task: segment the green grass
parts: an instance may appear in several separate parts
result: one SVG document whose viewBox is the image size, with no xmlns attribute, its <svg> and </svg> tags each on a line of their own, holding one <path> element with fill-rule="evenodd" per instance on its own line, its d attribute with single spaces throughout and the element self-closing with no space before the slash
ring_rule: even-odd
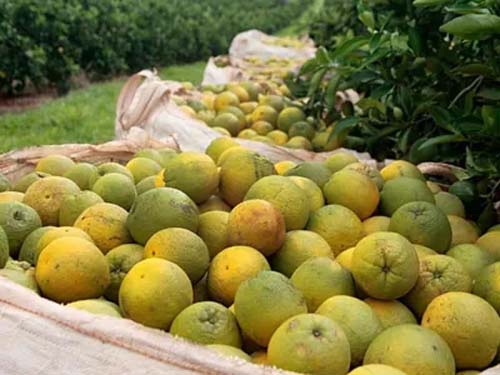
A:
<svg viewBox="0 0 500 375">
<path fill-rule="evenodd" d="M 115 106 L 118 95 L 125 82 L 124 78 L 102 83 L 93 84 L 83 89 L 72 91 L 67 96 L 54 100 L 35 109 L 28 110 L 21 113 L 13 113 L 0 116 L 0 153 L 26 146 L 49 144 L 80 143 L 100 143 L 113 139 L 114 133 Z M 160 76 L 165 79 L 181 81 L 188 81 L 198 84 L 202 78 L 205 62 L 197 62 L 195 63 L 168 67 L 160 70 Z"/>
</svg>

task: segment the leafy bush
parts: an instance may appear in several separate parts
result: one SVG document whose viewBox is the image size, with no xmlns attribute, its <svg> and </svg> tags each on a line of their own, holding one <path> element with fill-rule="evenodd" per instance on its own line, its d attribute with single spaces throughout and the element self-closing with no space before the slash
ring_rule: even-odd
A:
<svg viewBox="0 0 500 375">
<path fill-rule="evenodd" d="M 81 70 L 94 79 L 112 76 L 121 73 L 126 73 L 153 66 L 163 66 L 175 63 L 195 61 L 226 52 L 232 37 L 237 33 L 250 28 L 258 28 L 265 32 L 272 33 L 286 26 L 308 6 L 299 0 L 256 0 L 252 1 L 218 0 L 168 0 L 145 0 L 141 1 L 125 0 L 18 0 L 16 1 L 0 1 L 0 92 L 21 93 L 28 82 L 38 87 L 53 83 L 61 93 L 68 91 L 71 77 Z"/>
<path fill-rule="evenodd" d="M 320 48 L 315 58 L 306 63 L 297 77 L 289 83 L 295 94 L 311 96 L 306 108 L 316 116 L 337 122 L 330 137 L 340 137 L 347 147 L 369 151 L 375 158 L 404 158 L 416 163 L 431 160 L 448 162 L 467 167 L 467 172 L 458 176 L 462 179 L 479 183 L 479 191 L 486 198 L 493 198 L 497 193 L 498 186 L 496 182 L 500 177 L 500 159 L 497 155 L 500 142 L 500 4 L 493 0 L 414 0 L 413 2 L 396 0 L 377 1 L 374 6 L 365 1 L 356 0 L 357 17 L 365 27 L 355 35 L 351 32 L 336 38 L 332 49 Z M 351 87 L 364 95 L 363 99 L 355 106 L 346 104 L 339 115 L 335 110 L 335 91 Z"/>
</svg>

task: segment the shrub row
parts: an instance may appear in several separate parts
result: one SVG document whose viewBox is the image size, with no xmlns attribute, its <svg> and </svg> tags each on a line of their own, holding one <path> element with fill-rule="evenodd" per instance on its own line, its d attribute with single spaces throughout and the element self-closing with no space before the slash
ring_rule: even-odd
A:
<svg viewBox="0 0 500 375">
<path fill-rule="evenodd" d="M 279 30 L 296 18 L 307 5 L 297 0 L 171 0 L 167 1 L 157 0 L 45 0 L 0 1 L 0 92 L 12 94 L 22 92 L 29 82 L 38 88 L 51 84 L 62 94 L 69 89 L 70 79 L 75 73 L 84 72 L 93 80 L 154 66 L 164 66 L 169 64 L 194 61 L 226 52 L 232 38 L 237 33 L 250 28 L 256 28 L 269 33 Z"/>
</svg>

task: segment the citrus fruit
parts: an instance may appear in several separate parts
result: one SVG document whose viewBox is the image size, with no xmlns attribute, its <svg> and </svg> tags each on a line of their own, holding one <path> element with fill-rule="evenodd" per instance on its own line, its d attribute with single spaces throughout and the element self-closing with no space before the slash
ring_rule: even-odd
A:
<svg viewBox="0 0 500 375">
<path fill-rule="evenodd" d="M 231 138 L 222 136 L 224 137 L 219 137 L 214 139 L 208 146 L 205 152 L 216 164 L 221 154 L 229 148 L 239 146 L 239 144 Z"/>
<path fill-rule="evenodd" d="M 351 271 L 352 265 L 352 255 L 354 251 L 355 247 L 348 248 L 350 249 L 345 250 L 336 257 L 335 260 L 336 261 L 343 267 L 348 270 Z"/>
<path fill-rule="evenodd" d="M 390 300 L 388 301 L 372 299 L 373 298 L 368 298 L 363 301 L 370 306 L 379 319 L 382 325 L 383 329 L 386 329 L 395 326 L 405 324 L 418 324 L 416 319 L 412 312 L 402 303 L 396 300 Z"/>
<path fill-rule="evenodd" d="M 159 173 L 162 168 L 158 163 L 151 159 L 142 157 L 137 157 L 132 159 L 126 164 L 126 168 L 130 171 L 134 179 L 134 183 L 137 184 L 147 177 L 155 175 Z"/>
<path fill-rule="evenodd" d="M 446 215 L 452 215 L 460 217 L 465 218 L 465 208 L 462 202 L 456 195 L 446 192 L 441 191 L 434 195 L 436 206 L 442 210 Z"/>
<path fill-rule="evenodd" d="M 97 194 L 91 191 L 86 190 L 75 194 L 69 194 L 64 197 L 61 203 L 59 213 L 59 225 L 64 226 L 72 226 L 76 220 L 81 214 L 84 210 L 96 204 L 104 202 L 102 198 Z"/>
<path fill-rule="evenodd" d="M 79 193 L 81 189 L 74 182 L 66 178 L 60 177 L 53 177 L 51 176 L 35 181 L 27 190 L 24 197 L 23 202 L 36 210 L 42 221 L 43 225 L 59 225 L 59 212 L 62 202 L 67 195 Z"/>
<path fill-rule="evenodd" d="M 232 357 L 241 359 L 245 361 L 251 362 L 251 357 L 242 350 L 233 346 L 218 344 L 212 344 L 205 346 L 208 348 L 212 350 L 225 357 Z"/>
<path fill-rule="evenodd" d="M 488 228 L 487 232 L 496 231 L 500 231 L 500 224 L 496 224 L 496 225 L 491 226 L 493 227 Z"/>
<path fill-rule="evenodd" d="M 277 122 L 278 128 L 286 133 L 288 133 L 292 125 L 300 121 L 304 121 L 306 117 L 304 113 L 301 109 L 294 107 L 289 107 L 282 110 L 279 114 Z"/>
<path fill-rule="evenodd" d="M 359 162 L 358 158 L 353 154 L 349 152 L 337 152 L 330 156 L 324 161 L 324 165 L 328 167 L 332 173 L 339 171 L 345 167 L 350 164 L 357 163 Z"/>
<path fill-rule="evenodd" d="M 284 132 L 280 130 L 273 130 L 266 134 L 266 136 L 269 138 L 277 145 L 284 145 L 288 140 L 288 135 Z"/>
<path fill-rule="evenodd" d="M 324 301 L 333 296 L 338 295 L 349 295 L 353 296 L 355 293 L 353 280 L 350 272 L 335 261 L 328 257 L 313 257 L 304 262 L 296 269 L 291 278 L 293 285 L 303 293 L 310 312 L 314 312 Z"/>
<path fill-rule="evenodd" d="M 199 221 L 198 234 L 207 246 L 211 259 L 212 258 L 221 251 L 228 246 L 228 227 L 229 213 L 222 211 L 212 211 L 201 214 L 199 217 Z"/>
<path fill-rule="evenodd" d="M 162 155 L 158 150 L 150 148 L 146 148 L 148 149 L 142 149 L 137 152 L 136 153 L 133 157 L 134 158 L 138 157 L 142 157 L 150 159 L 156 162 L 161 166 L 163 166 L 164 160 L 163 156 Z M 172 150 L 170 150 L 174 153 L 176 152 Z"/>
<path fill-rule="evenodd" d="M 386 232 L 377 232 L 363 238 L 356 246 L 352 256 L 352 267 L 351 271 L 357 284 L 371 297 L 379 299 L 388 300 L 395 299 L 403 296 L 414 286 L 418 276 L 419 264 L 415 249 L 411 243 L 402 236 L 396 233 Z"/>
<path fill-rule="evenodd" d="M 221 127 L 213 127 L 212 129 L 218 133 L 223 136 L 231 137 L 232 136 L 230 132 L 226 129 Z"/>
<path fill-rule="evenodd" d="M 234 207 L 243 200 L 248 190 L 256 181 L 265 176 L 271 175 L 275 173 L 273 164 L 266 158 L 253 151 L 238 149 L 235 153 L 226 154 L 237 148 L 233 148 L 223 153 L 219 161 L 221 167 L 220 174 L 220 183 L 219 187 L 220 195 L 228 204 Z M 220 160 L 228 154 L 224 161 Z"/>
<path fill-rule="evenodd" d="M 312 140 L 315 134 L 314 126 L 305 121 L 300 121 L 291 125 L 288 132 L 289 137 L 292 138 L 297 136 L 301 136 L 307 138 L 308 140 Z"/>
<path fill-rule="evenodd" d="M 439 184 L 436 183 L 431 181 L 427 181 L 426 183 L 429 188 L 433 194 L 436 194 L 442 191 L 442 190 Z"/>
<path fill-rule="evenodd" d="M 275 206 L 282 214 L 284 218 L 287 230 L 303 229 L 308 221 L 310 212 L 309 200 L 304 191 L 288 178 L 281 176 L 266 176 L 255 182 L 249 189 L 245 196 L 245 201 L 250 200 L 264 200 L 269 202 Z"/>
<path fill-rule="evenodd" d="M 348 375 L 407 375 L 406 373 L 394 367 L 380 364 L 373 364 L 369 365 L 361 366 L 348 373 Z"/>
<path fill-rule="evenodd" d="M 340 147 L 340 144 L 338 136 L 334 136 L 334 137 L 330 139 L 330 132 L 324 131 L 317 131 L 314 136 L 312 140 L 312 144 L 314 151 L 318 152 L 327 151 L 331 151 L 336 149 Z M 336 171 L 331 171 L 334 172 Z"/>
<path fill-rule="evenodd" d="M 199 302 L 189 306 L 179 313 L 172 323 L 170 330 L 170 334 L 188 339 L 191 341 L 201 344 L 218 344 L 227 345 L 239 348 L 241 347 L 241 338 L 235 316 L 224 306 L 218 303 L 209 301 Z"/>
<path fill-rule="evenodd" d="M 252 363 L 261 365 L 268 366 L 270 365 L 266 351 L 257 351 L 251 354 L 251 359 Z"/>
<path fill-rule="evenodd" d="M 41 172 L 49 174 L 55 176 L 63 176 L 70 168 L 74 166 L 73 160 L 63 155 L 54 155 L 56 154 L 46 156 L 40 159 L 37 164 L 35 169 L 37 172 Z"/>
<path fill-rule="evenodd" d="M 452 236 L 451 227 L 447 217 L 441 210 L 431 203 L 418 201 L 408 203 L 402 206 L 395 211 L 391 218 L 389 230 L 400 234 L 404 236 L 413 243 L 422 245 L 430 248 L 440 253 L 446 252 L 450 247 Z"/>
<path fill-rule="evenodd" d="M 251 81 L 248 81 L 240 83 L 241 87 L 242 87 L 246 90 L 249 95 L 250 100 L 255 101 L 259 98 L 258 97 L 259 93 L 261 93 L 262 89 L 259 84 L 256 83 Z"/>
<path fill-rule="evenodd" d="M 268 363 L 285 370 L 311 374 L 325 375 L 329 374 L 344 375 L 348 372 L 350 362 L 349 343 L 340 325 L 329 319 L 317 314 L 302 314 L 292 317 L 282 323 L 273 335 L 269 343 L 268 352 Z"/>
<path fill-rule="evenodd" d="M 381 174 L 386 182 L 392 179 L 401 177 L 405 177 L 417 179 L 423 181 L 425 184 L 425 178 L 417 167 L 411 163 L 403 160 L 397 160 L 392 162 L 381 170 Z"/>
<path fill-rule="evenodd" d="M 303 149 L 311 151 L 313 148 L 312 149 L 312 144 L 307 138 L 300 136 L 296 136 L 291 138 L 290 138 L 287 143 L 284 144 L 283 147 L 294 149 Z"/>
<path fill-rule="evenodd" d="M 8 239 L 9 252 L 12 257 L 17 258 L 17 256 L 25 238 L 36 229 L 41 227 L 42 223 L 39 216 L 35 210 L 25 204 L 16 201 L 0 203 L 0 227 L 2 227 Z"/>
<path fill-rule="evenodd" d="M 298 267 L 308 259 L 319 256 L 320 257 L 325 256 L 333 259 L 333 254 L 328 243 L 319 235 L 315 232 L 303 230 L 295 230 L 287 232 L 286 234 L 284 242 L 280 249 L 273 255 L 270 262 L 272 269 L 281 273 L 288 277 L 292 275 Z"/>
<path fill-rule="evenodd" d="M 496 262 L 484 268 L 480 271 L 475 279 L 473 289 L 473 293 L 489 302 L 491 306 L 493 306 L 500 315 L 500 262 Z"/>
<path fill-rule="evenodd" d="M 273 141 L 265 136 L 259 136 L 259 135 L 252 138 L 251 139 L 252 141 L 264 143 L 270 145 L 275 145 Z"/>
<path fill-rule="evenodd" d="M 246 139 L 251 139 L 258 135 L 256 131 L 252 129 L 244 129 L 239 132 L 237 137 L 239 138 Z"/>
<path fill-rule="evenodd" d="M 453 247 L 445 254 L 452 257 L 458 261 L 464 268 L 469 274 L 473 281 L 475 280 L 482 270 L 496 260 L 490 253 L 476 245 L 472 244 L 461 244 Z"/>
<path fill-rule="evenodd" d="M 50 176 L 49 174 L 40 172 L 33 172 L 28 174 L 27 174 L 22 177 L 18 180 L 16 182 L 13 187 L 13 190 L 17 192 L 25 193 L 28 188 L 36 181 L 43 178 Z"/>
<path fill-rule="evenodd" d="M 214 103 L 214 110 L 219 111 L 228 106 L 238 106 L 240 103 L 238 96 L 234 93 L 229 91 L 225 91 L 216 96 Z"/>
<path fill-rule="evenodd" d="M 338 295 L 329 298 L 320 305 L 316 311 L 316 313 L 327 317 L 338 323 L 344 332 L 350 344 L 351 356 L 351 365 L 356 366 L 360 364 L 369 345 L 383 329 L 380 321 L 369 305 L 362 301 L 353 297 L 344 295 Z"/>
<path fill-rule="evenodd" d="M 232 113 L 227 112 L 217 115 L 213 121 L 213 126 L 216 127 L 225 129 L 229 132 L 231 136 L 236 137 L 242 129 L 241 123 L 237 116 Z"/>
<path fill-rule="evenodd" d="M 327 241 L 335 256 L 339 255 L 343 251 L 357 244 L 359 240 L 363 237 L 362 223 L 356 214 L 347 208 L 339 205 L 327 205 L 312 213 L 306 229 L 317 233 Z"/>
<path fill-rule="evenodd" d="M 494 256 L 496 260 L 500 260 L 500 231 L 492 231 L 484 234 L 476 240 L 476 244 L 487 251 Z"/>
<path fill-rule="evenodd" d="M 9 259 L 5 265 L 4 269 L 0 269 L 0 276 L 2 276 L 17 284 L 22 286 L 38 294 L 41 294 L 35 277 L 35 268 L 31 267 L 29 263 L 21 261 L 16 261 Z"/>
<path fill-rule="evenodd" d="M 419 260 L 420 261 L 426 257 L 432 255 L 438 255 L 439 253 L 425 246 L 424 246 L 417 244 L 413 244 L 417 253 Z"/>
<path fill-rule="evenodd" d="M 343 168 L 342 170 L 353 171 L 360 173 L 371 179 L 376 185 L 379 190 L 382 190 L 384 184 L 384 180 L 380 173 L 377 169 L 372 167 L 367 164 L 359 162 L 355 162 L 357 163 L 352 163 Z"/>
<path fill-rule="evenodd" d="M 167 330 L 177 315 L 188 306 L 192 304 L 193 298 L 193 292 L 190 280 L 184 271 L 177 265 L 164 259 L 158 258 L 151 258 L 140 261 L 134 265 L 123 279 L 119 292 L 119 303 L 124 316 L 149 327 Z"/>
<path fill-rule="evenodd" d="M 307 178 L 298 176 L 292 176 L 288 178 L 302 189 L 308 198 L 309 202 L 310 211 L 312 212 L 324 206 L 325 203 L 323 194 L 321 190 L 315 182 Z"/>
<path fill-rule="evenodd" d="M 364 220 L 362 223 L 363 227 L 363 230 L 366 236 L 367 235 L 377 232 L 383 232 L 388 231 L 389 226 L 390 222 L 390 218 L 385 216 L 374 216 Z"/>
<path fill-rule="evenodd" d="M 223 114 L 228 113 L 232 114 L 238 118 L 239 124 L 239 129 L 237 133 L 243 129 L 247 126 L 247 122 L 245 114 L 244 114 L 240 108 L 233 106 L 228 106 L 219 111 L 219 115 Z"/>
<path fill-rule="evenodd" d="M 165 148 L 156 149 L 156 150 L 159 154 L 161 158 L 161 162 L 158 163 L 163 167 L 167 164 L 169 160 L 176 156 L 178 153 L 176 150 L 168 147 L 163 147 Z"/>
<path fill-rule="evenodd" d="M 359 216 L 361 220 L 365 219 L 371 216 L 376 209 L 378 205 L 380 197 L 378 189 L 375 183 L 368 177 L 358 172 L 344 169 L 332 175 L 328 182 L 324 185 L 323 189 L 326 200 L 328 204 L 338 204 L 350 209 Z"/>
<path fill-rule="evenodd" d="M 297 165 L 295 162 L 286 160 L 276 163 L 274 166 L 278 174 L 283 176 L 288 170 L 296 166 Z"/>
<path fill-rule="evenodd" d="M 130 171 L 129 169 L 128 169 L 124 166 L 118 163 L 114 162 L 109 162 L 101 164 L 97 167 L 98 173 L 101 177 L 102 176 L 109 173 L 120 173 L 128 177 L 133 181 L 134 181 L 134 177 Z"/>
<path fill-rule="evenodd" d="M 198 206 L 199 211 L 200 215 L 207 212 L 216 211 L 220 211 L 229 212 L 231 211 L 231 207 L 220 198 L 219 196 L 213 195 L 213 196 L 203 203 L 199 205 Z"/>
<path fill-rule="evenodd" d="M 258 105 L 252 113 L 251 117 L 252 123 L 254 123 L 260 121 L 265 121 L 271 124 L 272 126 L 276 125 L 277 120 L 278 116 L 278 112 L 271 106 L 267 105 Z"/>
<path fill-rule="evenodd" d="M 127 177 L 119 173 L 109 173 L 99 178 L 92 187 L 93 192 L 100 196 L 104 202 L 115 204 L 127 210 L 129 210 L 135 200 L 137 195 L 134 183 Z"/>
<path fill-rule="evenodd" d="M 40 254 L 35 271 L 36 280 L 44 296 L 57 302 L 70 302 L 85 299 L 101 297 L 109 284 L 110 280 L 109 267 L 103 254 L 94 244 L 84 239 L 76 237 L 64 237 L 52 241 Z"/>
<path fill-rule="evenodd" d="M 414 287 L 404 298 L 405 304 L 412 309 L 417 316 L 420 318 L 431 301 L 438 296 L 444 293 L 452 291 L 457 291 L 470 292 L 472 288 L 472 280 L 466 270 L 458 261 L 451 257 L 444 255 L 435 255 L 427 257 L 420 262 L 420 269 L 418 279 Z"/>
<path fill-rule="evenodd" d="M 478 240 L 479 236 L 477 231 L 475 227 L 469 222 L 465 219 L 461 217 L 452 215 L 448 215 L 448 220 L 450 224 L 452 232 L 452 238 L 450 246 L 453 246 L 463 244 L 470 244 L 474 243 Z"/>
<path fill-rule="evenodd" d="M 25 194 L 20 192 L 9 191 L 5 191 L 0 193 L 0 203 L 17 201 L 15 202 L 22 202 Z"/>
<path fill-rule="evenodd" d="M 0 225 L 0 269 L 4 268 L 6 264 L 9 257 L 9 245 L 7 236 L 5 232 Z"/>
<path fill-rule="evenodd" d="M 258 135 L 265 135 L 267 134 L 274 129 L 273 125 L 265 121 L 259 120 L 261 121 L 254 122 L 251 127 L 251 129 L 255 130 Z"/>
<path fill-rule="evenodd" d="M 249 102 L 240 103 L 239 107 L 244 114 L 247 115 L 252 113 L 258 105 L 258 103 L 254 101 L 247 101 Z"/>
<path fill-rule="evenodd" d="M 255 248 L 266 256 L 270 255 L 277 251 L 283 244 L 285 239 L 285 219 L 279 210 L 269 202 L 261 199 L 251 199 L 237 205 L 230 213 L 227 226 L 227 235 L 228 243 L 232 245 L 247 245 Z"/>
<path fill-rule="evenodd" d="M 391 216 L 400 207 L 407 203 L 417 201 L 423 201 L 431 203 L 435 203 L 434 196 L 425 183 L 417 179 L 406 177 L 398 177 L 386 182 L 381 192 L 380 199 L 380 204 L 381 212 L 387 216 Z"/>
<path fill-rule="evenodd" d="M 321 163 L 317 162 L 303 162 L 288 170 L 285 174 L 285 176 L 299 176 L 308 178 L 315 182 L 320 188 L 323 188 L 330 178 L 332 174 L 328 168 Z"/>
<path fill-rule="evenodd" d="M 69 303 L 65 306 L 81 310 L 86 311 L 93 314 L 110 316 L 120 318 L 122 317 L 119 307 L 115 304 L 111 302 L 107 301 L 103 299 L 86 299 Z"/>
<path fill-rule="evenodd" d="M 450 292 L 435 298 L 428 306 L 422 319 L 422 326 L 431 329 L 439 334 L 448 344 L 455 358 L 457 369 L 485 369 L 495 358 L 500 341 L 500 318 L 494 308 L 483 299 L 472 294 L 460 292 Z"/>
<path fill-rule="evenodd" d="M 146 192 L 138 196 L 126 220 L 126 226 L 135 242 L 141 244 L 145 244 L 153 234 L 162 229 L 173 227 L 178 227 L 197 232 L 199 220 L 197 207 L 194 203 L 186 194 L 176 189 L 170 188 L 157 188 Z"/>
<path fill-rule="evenodd" d="M 277 112 L 281 112 L 284 108 L 285 104 L 283 96 L 279 95 L 259 95 L 259 104 L 264 105 L 268 105 L 274 108 Z"/>
<path fill-rule="evenodd" d="M 401 370 L 408 375 L 455 375 L 455 363 L 453 354 L 445 341 L 436 333 L 433 330 L 413 324 L 406 324 L 389 328 L 378 335 L 368 348 L 363 362 L 365 365 L 370 364 L 383 364 L 395 367 Z"/>
<path fill-rule="evenodd" d="M 66 226 L 68 227 L 53 227 L 45 232 L 39 239 L 36 245 L 34 253 L 34 265 L 36 265 L 38 261 L 39 255 L 43 250 L 46 247 L 52 242 L 57 239 L 64 237 L 77 237 L 88 241 L 93 243 L 92 239 L 87 233 L 82 230 L 78 228 L 72 227 Z"/>
<path fill-rule="evenodd" d="M 307 312 L 307 306 L 302 293 L 295 288 L 288 278 L 279 273 L 272 271 L 262 271 L 255 276 L 244 281 L 237 290 L 234 301 L 234 307 L 237 320 L 240 327 L 248 337 L 259 345 L 266 347 L 277 328 L 285 321 L 291 317 L 299 314 Z"/>
<path fill-rule="evenodd" d="M 125 276 L 134 265 L 143 259 L 144 255 L 144 249 L 142 246 L 135 244 L 123 244 L 125 245 L 120 245 L 110 250 L 105 256 L 109 265 L 110 273 L 110 283 L 104 294 L 106 298 L 116 303 L 118 303 L 119 290 L 122 282 Z"/>
<path fill-rule="evenodd" d="M 91 237 L 97 247 L 105 254 L 112 249 L 122 244 L 129 243 L 133 241 L 126 226 L 127 212 L 122 208 L 116 205 L 108 203 L 99 203 L 86 209 L 78 218 L 74 224 L 75 227 L 83 230 Z"/>
<path fill-rule="evenodd" d="M 219 182 L 217 167 L 213 160 L 208 156 L 204 154 L 192 152 L 185 152 L 176 156 L 168 162 L 163 175 L 165 186 L 183 191 L 186 194 L 196 203 L 202 203 L 212 196 L 217 190 Z"/>
<path fill-rule="evenodd" d="M 158 231 L 147 242 L 144 248 L 144 258 L 157 257 L 165 259 L 178 265 L 188 276 L 193 284 L 199 281 L 208 269 L 209 261 L 209 255 L 208 248 L 200 237 L 194 233 L 184 228 L 169 228 Z"/>
<path fill-rule="evenodd" d="M 209 293 L 213 299 L 227 306 L 231 305 L 234 300 L 235 294 L 242 282 L 256 275 L 263 270 L 269 270 L 270 267 L 266 259 L 260 252 L 253 248 L 246 246 L 233 246 L 225 249 L 215 256 L 210 264 L 208 272 L 208 287 Z"/>
<path fill-rule="evenodd" d="M 90 190 L 97 179 L 99 175 L 98 172 L 97 167 L 89 163 L 77 163 L 70 168 L 63 176 L 71 180 L 77 184 L 82 190 Z"/>
<path fill-rule="evenodd" d="M 38 248 L 38 243 L 41 237 L 48 231 L 56 227 L 49 226 L 38 228 L 31 232 L 25 239 L 19 252 L 19 260 L 27 262 L 33 266 L 36 265 L 35 259 L 37 259 L 39 254 L 38 252 L 42 250 Z"/>
</svg>

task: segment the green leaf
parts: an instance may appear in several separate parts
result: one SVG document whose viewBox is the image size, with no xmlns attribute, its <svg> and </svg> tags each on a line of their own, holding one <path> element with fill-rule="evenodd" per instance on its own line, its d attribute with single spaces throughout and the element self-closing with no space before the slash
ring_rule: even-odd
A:
<svg viewBox="0 0 500 375">
<path fill-rule="evenodd" d="M 409 46 L 417 56 L 421 55 L 423 49 L 422 44 L 422 37 L 418 31 L 417 32 L 416 28 L 413 27 L 409 29 L 408 34 L 408 44 Z"/>
<path fill-rule="evenodd" d="M 474 98 L 476 94 L 474 90 L 471 91 L 470 91 L 465 95 L 464 102 L 464 111 L 466 114 L 470 114 L 472 112 L 474 104 Z"/>
<path fill-rule="evenodd" d="M 469 64 L 457 67 L 458 68 L 453 69 L 453 72 L 460 73 L 466 75 L 474 75 L 493 76 L 494 72 L 492 68 L 484 64 L 480 64 L 474 63 L 473 64 Z"/>
<path fill-rule="evenodd" d="M 500 101 L 500 88 L 488 87 L 486 87 L 482 89 L 477 93 L 477 96 L 482 98 L 494 101 Z"/>
<path fill-rule="evenodd" d="M 327 50 L 322 46 L 321 46 L 317 49 L 316 54 L 316 59 L 319 64 L 326 65 L 330 63 L 331 63 L 331 61 Z"/>
<path fill-rule="evenodd" d="M 456 133 L 456 131 L 451 125 L 451 116 L 449 112 L 445 109 L 439 106 L 433 106 L 429 108 L 429 112 L 432 117 L 437 125 L 442 128 L 454 133 Z"/>
<path fill-rule="evenodd" d="M 318 69 L 320 68 L 320 63 L 314 58 L 305 62 L 302 66 L 299 72 L 299 75 L 304 75 L 312 73 Z"/>
<path fill-rule="evenodd" d="M 372 30 L 375 29 L 375 19 L 374 15 L 372 11 L 365 10 L 360 13 L 358 17 L 359 17 L 360 20 L 367 28 Z"/>
<path fill-rule="evenodd" d="M 450 2 L 450 0 L 414 0 L 412 4 L 416 7 L 423 7 L 434 6 L 438 6 L 446 4 Z"/>
<path fill-rule="evenodd" d="M 484 105 L 481 109 L 481 114 L 485 127 L 485 133 L 489 135 L 498 136 L 500 135 L 500 108 L 496 108 L 496 107 Z"/>
<path fill-rule="evenodd" d="M 310 81 L 310 85 L 308 91 L 308 95 L 306 96 L 312 96 L 319 88 L 321 84 L 323 78 L 326 73 L 327 69 L 321 69 L 316 72 L 313 75 Z"/>
<path fill-rule="evenodd" d="M 418 149 L 421 150 L 425 148 L 430 146 L 442 144 L 457 143 L 466 141 L 465 137 L 459 134 L 447 134 L 445 135 L 437 136 L 429 139 L 424 142 L 420 145 Z"/>
<path fill-rule="evenodd" d="M 325 101 L 328 112 L 330 112 L 335 109 L 336 99 L 336 94 L 340 80 L 340 76 L 338 75 L 333 75 L 335 76 L 331 77 L 329 82 L 328 83 L 325 93 Z"/>
<path fill-rule="evenodd" d="M 343 57 L 348 54 L 368 44 L 371 38 L 364 36 L 359 36 L 347 40 L 342 43 L 330 54 L 330 58 L 333 60 Z"/>
<path fill-rule="evenodd" d="M 331 133 L 329 139 L 333 139 L 337 136 L 341 137 L 347 135 L 349 131 L 358 125 L 360 121 L 360 118 L 353 116 L 349 117 L 347 117 L 337 122 L 334 129 Z"/>
<path fill-rule="evenodd" d="M 369 98 L 364 98 L 359 101 L 356 105 L 364 111 L 366 111 L 371 108 L 375 108 L 376 109 L 381 113 L 385 115 L 386 113 L 386 107 L 383 103 L 378 100 L 368 97 Z"/>
<path fill-rule="evenodd" d="M 479 39 L 483 37 L 498 33 L 500 33 L 500 17 L 492 14 L 467 14 L 453 19 L 440 27 L 439 30 L 442 32 L 448 33 L 464 39 Z"/>
<path fill-rule="evenodd" d="M 447 7 L 445 7 L 445 11 L 451 13 L 459 14 L 463 15 L 468 14 L 490 14 L 490 11 L 486 8 L 480 8 L 476 5 L 460 4 L 459 5 L 455 5 Z"/>
</svg>

